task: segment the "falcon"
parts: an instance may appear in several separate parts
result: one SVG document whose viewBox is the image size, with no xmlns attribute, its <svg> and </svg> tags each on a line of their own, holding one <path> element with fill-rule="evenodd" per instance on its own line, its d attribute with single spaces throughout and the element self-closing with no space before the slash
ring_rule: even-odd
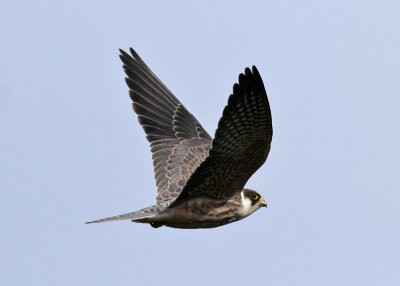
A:
<svg viewBox="0 0 400 286">
<path fill-rule="evenodd" d="M 262 79 L 256 67 L 248 68 L 240 74 L 226 105 L 213 140 L 197 120 L 157 77 L 131 47 L 131 55 L 120 49 L 120 55 L 126 75 L 126 80 L 134 110 L 150 144 L 157 190 L 156 204 L 133 212 L 88 222 L 94 223 L 129 220 L 140 223 L 147 223 L 156 228 L 163 226 L 188 229 L 217 227 L 243 219 L 267 204 L 262 196 L 257 192 L 244 187 L 249 178 L 261 167 L 266 160 L 270 150 L 273 132 L 270 106 Z"/>
</svg>

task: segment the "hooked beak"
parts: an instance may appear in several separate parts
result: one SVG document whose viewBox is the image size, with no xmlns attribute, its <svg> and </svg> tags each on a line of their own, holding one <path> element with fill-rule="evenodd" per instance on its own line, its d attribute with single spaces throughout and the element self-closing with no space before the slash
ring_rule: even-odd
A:
<svg viewBox="0 0 400 286">
<path fill-rule="evenodd" d="M 267 207 L 267 204 L 265 200 L 263 199 L 261 200 L 260 201 L 260 206 L 263 207 Z"/>
</svg>

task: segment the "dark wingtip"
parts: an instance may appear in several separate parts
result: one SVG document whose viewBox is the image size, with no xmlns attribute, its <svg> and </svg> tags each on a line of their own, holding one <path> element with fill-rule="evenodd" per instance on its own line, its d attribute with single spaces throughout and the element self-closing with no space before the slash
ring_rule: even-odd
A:
<svg viewBox="0 0 400 286">
<path fill-rule="evenodd" d="M 128 53 L 121 49 L 119 49 L 120 53 L 120 57 L 129 58 L 130 56 Z"/>
<path fill-rule="evenodd" d="M 121 60 L 125 61 L 123 60 L 126 59 L 124 60 L 132 59 L 132 58 L 128 53 L 121 49 L 119 49 L 120 53 L 120 56 Z"/>
<path fill-rule="evenodd" d="M 245 82 L 245 76 L 242 72 L 240 75 L 239 73 L 238 81 L 240 85 L 243 85 Z"/>
<path fill-rule="evenodd" d="M 252 67 L 252 69 L 253 73 L 257 81 L 258 81 L 263 85 L 261 86 L 265 89 L 261 76 L 258 70 L 254 64 Z"/>
<path fill-rule="evenodd" d="M 131 46 L 129 49 L 133 57 L 136 59 L 140 58 L 138 54 L 136 52 Z"/>
</svg>

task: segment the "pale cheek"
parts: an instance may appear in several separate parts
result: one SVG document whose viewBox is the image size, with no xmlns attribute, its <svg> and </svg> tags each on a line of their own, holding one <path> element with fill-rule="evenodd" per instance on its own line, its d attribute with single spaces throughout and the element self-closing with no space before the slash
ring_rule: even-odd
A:
<svg viewBox="0 0 400 286">
<path fill-rule="evenodd" d="M 246 211 L 246 213 L 250 211 L 252 207 L 251 202 L 250 200 L 246 199 L 242 202 L 243 209 L 245 213 Z"/>
<path fill-rule="evenodd" d="M 241 203 L 242 209 L 241 211 L 242 215 L 246 216 L 250 214 L 255 211 L 256 207 L 256 205 L 252 205 L 252 201 L 249 198 L 245 197 L 244 196 L 242 192 L 241 197 Z"/>
</svg>

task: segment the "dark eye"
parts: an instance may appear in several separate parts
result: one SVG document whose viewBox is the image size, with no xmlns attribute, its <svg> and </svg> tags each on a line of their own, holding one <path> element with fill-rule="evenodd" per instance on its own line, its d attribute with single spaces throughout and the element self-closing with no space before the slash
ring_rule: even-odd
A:
<svg viewBox="0 0 400 286">
<path fill-rule="evenodd" d="M 250 198 L 254 200 L 258 200 L 259 197 L 258 194 L 254 193 L 251 193 L 250 196 Z"/>
</svg>

